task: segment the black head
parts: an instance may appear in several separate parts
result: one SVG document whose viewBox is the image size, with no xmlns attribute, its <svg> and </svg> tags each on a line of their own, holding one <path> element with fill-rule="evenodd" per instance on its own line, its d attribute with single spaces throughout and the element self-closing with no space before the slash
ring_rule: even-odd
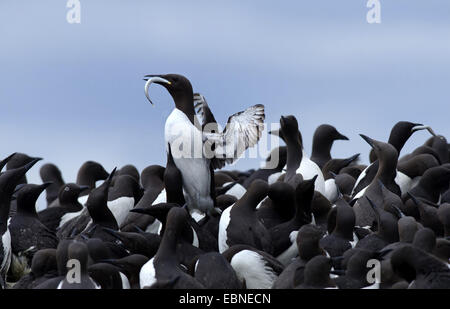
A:
<svg viewBox="0 0 450 309">
<path fill-rule="evenodd" d="M 144 79 L 146 81 L 145 88 L 145 94 L 150 103 L 153 104 L 150 98 L 148 93 L 149 87 L 152 83 L 158 84 L 164 87 L 169 92 L 173 99 L 177 108 L 184 112 L 189 118 L 195 116 L 195 112 L 193 102 L 193 89 L 191 84 L 189 80 L 185 77 L 181 75 L 177 74 L 166 74 L 162 75 L 146 75 Z"/>
<path fill-rule="evenodd" d="M 324 232 L 320 228 L 312 224 L 302 225 L 297 235 L 296 241 L 298 248 L 300 257 L 304 260 L 309 260 L 313 257 L 320 254 L 324 254 L 323 250 L 319 247 L 319 243 L 320 239 L 324 236 Z"/>
<path fill-rule="evenodd" d="M 301 198 L 303 200 L 311 201 L 314 195 L 315 182 L 318 176 L 319 175 L 315 175 L 312 179 L 306 180 L 304 180 L 298 184 L 295 190 L 295 193 L 297 198 Z"/>
<path fill-rule="evenodd" d="M 108 173 L 101 164 L 94 161 L 86 161 L 80 168 L 78 172 L 77 179 L 77 184 L 82 185 L 87 185 L 91 187 L 92 189 L 92 185 L 93 183 L 95 187 L 95 182 L 99 180 L 105 180 L 109 175 Z"/>
<path fill-rule="evenodd" d="M 114 176 L 116 169 L 116 167 L 110 174 L 103 184 L 91 191 L 91 192 L 86 203 L 86 206 L 95 224 L 96 223 L 101 223 L 106 226 L 110 227 L 117 228 L 117 224 L 113 215 L 107 206 L 108 194 L 112 179 Z"/>
<path fill-rule="evenodd" d="M 413 246 L 414 246 L 426 252 L 431 253 L 435 247 L 436 243 L 436 236 L 433 230 L 425 227 L 416 232 L 414 236 L 413 242 Z"/>
<path fill-rule="evenodd" d="M 0 161 L 0 173 L 6 165 L 16 153 L 14 153 L 10 155 L 4 159 Z"/>
<path fill-rule="evenodd" d="M 13 155 L 11 155 L 6 165 L 6 169 L 8 170 L 15 169 L 22 167 L 32 162 L 36 162 L 42 159 L 42 158 L 31 157 L 25 154 L 21 153 L 16 153 Z M 19 183 L 27 183 L 27 179 L 24 173 L 19 181 Z"/>
<path fill-rule="evenodd" d="M 130 164 L 124 166 L 118 171 L 117 176 L 124 175 L 128 175 L 132 177 L 139 183 L 140 181 L 140 176 L 139 172 L 135 166 Z"/>
<path fill-rule="evenodd" d="M 39 196 L 48 186 L 53 184 L 49 182 L 41 185 L 31 184 L 26 184 L 20 187 L 19 191 L 17 193 L 17 213 L 25 213 L 36 214 L 36 210 L 35 208 L 37 200 Z"/>
<path fill-rule="evenodd" d="M 300 143 L 302 146 L 302 137 L 299 131 L 298 123 L 296 117 L 292 115 L 287 115 L 289 116 L 281 116 L 280 121 L 280 127 L 281 125 L 280 132 L 282 133 L 283 137 L 286 142 L 293 142 Z"/>
<path fill-rule="evenodd" d="M 412 243 L 415 235 L 419 228 L 419 227 L 414 217 L 408 216 L 406 216 L 399 219 L 398 222 L 399 239 L 402 242 Z"/>
<path fill-rule="evenodd" d="M 49 273 L 56 273 L 57 271 L 56 249 L 41 249 L 35 253 L 32 260 L 31 269 L 32 273 L 37 277 L 43 276 Z"/>
<path fill-rule="evenodd" d="M 15 153 L 15 154 L 11 156 L 6 165 L 7 170 L 18 168 L 33 161 L 34 157 L 31 157 L 26 154 L 22 153 Z"/>
<path fill-rule="evenodd" d="M 392 159 L 394 156 L 398 158 L 398 153 L 394 146 L 390 144 L 375 140 L 365 135 L 361 134 L 360 135 L 372 148 L 377 156 L 377 158 L 384 159 Z M 395 164 L 396 166 L 396 161 Z"/>
<path fill-rule="evenodd" d="M 49 163 L 42 165 L 40 169 L 40 176 L 43 182 L 53 181 L 54 182 L 55 180 L 61 183 L 64 183 L 61 172 L 57 166 L 53 164 Z"/>
<path fill-rule="evenodd" d="M 20 184 L 27 171 L 37 163 L 42 158 L 35 158 L 30 162 L 21 167 L 13 169 L 10 169 L 0 175 L 0 197 L 8 199 L 11 197 L 14 192 L 17 185 Z"/>
<path fill-rule="evenodd" d="M 396 123 L 392 129 L 390 135 L 389 139 L 389 143 L 396 148 L 398 152 L 402 149 L 406 142 L 411 136 L 414 132 L 428 128 L 422 124 L 405 121 L 401 121 Z"/>
<path fill-rule="evenodd" d="M 77 203 L 78 198 L 81 193 L 90 188 L 87 186 L 80 186 L 74 183 L 68 183 L 60 188 L 58 196 L 61 205 L 68 203 Z"/>
<path fill-rule="evenodd" d="M 347 137 L 338 132 L 336 128 L 334 126 L 326 124 L 321 124 L 316 130 L 314 134 L 313 141 L 315 142 L 319 142 L 320 140 L 324 140 L 328 142 L 332 142 L 336 140 L 349 140 Z"/>
<path fill-rule="evenodd" d="M 146 188 L 150 187 L 156 183 L 162 183 L 165 169 L 163 166 L 157 165 L 152 165 L 145 168 L 144 169 L 141 173 L 141 183 L 144 188 Z"/>
</svg>

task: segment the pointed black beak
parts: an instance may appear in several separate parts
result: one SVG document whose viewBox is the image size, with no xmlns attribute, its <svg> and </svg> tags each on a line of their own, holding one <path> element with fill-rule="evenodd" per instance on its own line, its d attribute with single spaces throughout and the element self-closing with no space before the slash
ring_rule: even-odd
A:
<svg viewBox="0 0 450 309">
<path fill-rule="evenodd" d="M 15 151 L 14 153 L 10 155 L 1 161 L 0 162 L 0 172 L 2 171 L 4 167 L 16 153 Z"/>
<path fill-rule="evenodd" d="M 106 178 L 105 183 L 109 184 L 108 185 L 108 187 L 111 183 L 115 173 L 116 173 L 117 167 L 115 167 L 109 175 L 107 179 Z"/>
<path fill-rule="evenodd" d="M 335 140 L 349 140 L 349 138 L 344 135 L 340 134 L 342 133 L 337 132 L 337 134 L 335 138 Z"/>
<path fill-rule="evenodd" d="M 345 165 L 347 166 L 354 161 L 360 156 L 360 153 L 359 153 L 357 154 L 356 154 L 346 159 L 345 160 Z"/>
<path fill-rule="evenodd" d="M 152 214 L 148 213 L 147 209 L 143 208 L 134 208 L 130 210 L 130 212 L 142 214 L 150 215 Z"/>
<path fill-rule="evenodd" d="M 359 134 L 373 149 L 374 147 L 374 140 L 373 140 L 369 137 L 365 135 L 361 134 Z"/>
</svg>

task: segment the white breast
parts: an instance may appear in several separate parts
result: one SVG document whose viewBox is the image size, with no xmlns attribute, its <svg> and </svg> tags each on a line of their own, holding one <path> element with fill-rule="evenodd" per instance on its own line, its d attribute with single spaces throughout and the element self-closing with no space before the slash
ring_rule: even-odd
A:
<svg viewBox="0 0 450 309">
<path fill-rule="evenodd" d="M 108 207 L 114 216 L 119 227 L 121 225 L 129 213 L 130 210 L 133 209 L 134 205 L 134 198 L 132 197 L 121 197 L 112 201 L 108 201 L 107 204 Z"/>
<path fill-rule="evenodd" d="M 220 218 L 219 225 L 218 244 L 219 252 L 222 253 L 228 249 L 229 247 L 227 243 L 227 229 L 231 219 L 230 216 L 230 212 L 234 204 L 227 208 L 223 211 Z"/>
<path fill-rule="evenodd" d="M 203 157 L 203 137 L 202 132 L 195 127 L 189 120 L 183 112 L 175 108 L 166 120 L 165 127 L 165 137 L 166 145 L 170 144 L 175 164 L 182 174 L 183 182 L 183 187 L 187 204 L 191 209 L 196 208 L 205 212 L 213 208 L 214 204 L 210 196 L 210 185 L 211 177 L 209 164 L 209 160 Z"/>
<path fill-rule="evenodd" d="M 337 187 L 334 179 L 329 179 L 325 181 L 325 197 L 332 203 L 334 203 L 337 199 L 338 198 Z"/>
<path fill-rule="evenodd" d="M 82 196 L 78 198 L 78 202 L 82 205 L 84 206 L 88 199 L 89 195 L 84 195 L 86 196 Z"/>
<path fill-rule="evenodd" d="M 302 175 L 304 180 L 308 180 L 313 178 L 314 176 L 318 175 L 318 176 L 315 182 L 315 191 L 319 192 L 323 195 L 325 195 L 325 182 L 322 171 L 321 170 L 317 164 L 311 160 L 309 158 L 303 150 L 303 157 L 299 167 L 296 172 Z"/>
<path fill-rule="evenodd" d="M 84 209 L 83 207 L 83 209 L 77 212 L 73 212 L 64 214 L 61 218 L 61 220 L 59 224 L 58 228 L 60 228 L 67 222 L 74 218 L 79 216 L 82 212 Z"/>
<path fill-rule="evenodd" d="M 139 276 L 140 276 L 140 288 L 142 289 L 151 287 L 157 281 L 156 278 L 156 274 L 154 266 L 154 258 L 150 260 L 142 266 Z"/>
<path fill-rule="evenodd" d="M 409 191 L 411 187 L 412 181 L 412 179 L 408 176 L 397 170 L 395 181 L 400 188 L 401 192 L 402 195 Z"/>
</svg>

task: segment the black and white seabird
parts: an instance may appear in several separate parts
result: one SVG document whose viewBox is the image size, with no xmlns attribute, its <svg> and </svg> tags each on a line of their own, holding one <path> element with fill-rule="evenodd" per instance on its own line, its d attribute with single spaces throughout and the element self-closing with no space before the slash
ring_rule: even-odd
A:
<svg viewBox="0 0 450 309">
<path fill-rule="evenodd" d="M 144 193 L 142 197 L 133 209 L 138 209 L 147 207 L 153 203 L 164 190 L 164 180 L 163 180 L 165 168 L 159 165 L 152 165 L 145 168 L 141 173 L 141 182 L 144 189 Z M 134 232 L 136 227 L 145 230 L 155 222 L 155 218 L 150 216 L 143 216 L 137 213 L 130 212 L 120 227 L 120 230 L 124 232 Z M 160 224 L 154 224 L 159 228 Z"/>
<path fill-rule="evenodd" d="M 11 169 L 1 174 L 0 175 L 0 237 L 0 275 L 1 287 L 4 287 L 7 272 L 8 272 L 11 262 L 12 251 L 11 236 L 8 226 L 8 222 L 10 209 L 10 204 L 11 198 L 14 193 L 15 188 L 21 181 L 28 170 L 41 159 L 40 158 L 36 158 L 22 167 Z"/>
<path fill-rule="evenodd" d="M 382 205 L 383 197 L 381 191 L 380 181 L 388 190 L 397 195 L 401 196 L 400 188 L 395 181 L 397 170 L 398 153 L 394 146 L 388 143 L 377 141 L 361 134 L 361 136 L 375 151 L 377 155 L 379 164 L 378 170 L 375 176 L 369 185 L 358 193 L 353 199 L 352 203 L 356 217 L 356 225 L 361 227 L 366 226 L 371 226 L 375 218 L 374 212 L 370 204 L 366 199 L 360 197 L 367 196 L 377 205 Z"/>
<path fill-rule="evenodd" d="M 158 251 L 155 256 L 142 266 L 140 273 L 140 289 L 151 288 L 200 289 L 205 287 L 193 277 L 188 274 L 182 269 L 177 253 L 177 245 L 183 236 L 184 229 L 188 215 L 184 209 L 179 207 L 173 207 L 169 212 L 167 219 L 167 224 Z"/>
<path fill-rule="evenodd" d="M 149 86 L 154 82 L 165 87 L 174 100 L 175 108 L 166 120 L 165 129 L 165 143 L 171 145 L 175 163 L 183 176 L 183 186 L 187 203 L 190 209 L 196 208 L 204 212 L 213 212 L 215 204 L 211 191 L 213 179 L 213 169 L 222 167 L 227 163 L 231 163 L 237 160 L 246 149 L 255 145 L 258 141 L 262 133 L 264 117 L 264 105 L 255 105 L 242 112 L 237 113 L 229 117 L 227 126 L 224 131 L 213 133 L 209 130 L 203 131 L 196 117 L 194 106 L 194 96 L 191 83 L 186 77 L 176 74 L 168 74 L 164 75 L 146 75 L 145 93 L 147 98 L 151 103 L 148 93 Z M 203 152 L 206 140 L 208 144 L 210 151 Z M 206 126 L 208 117 L 202 117 Z M 205 103 L 200 109 L 206 110 L 207 106 Z M 206 116 L 205 111 L 201 115 Z M 214 128 L 218 126 L 213 123 Z"/>
<path fill-rule="evenodd" d="M 318 227 L 312 224 L 308 224 L 301 227 L 298 232 L 296 239 L 298 251 L 298 257 L 290 262 L 274 282 L 272 288 L 277 289 L 291 289 L 303 283 L 304 277 L 304 271 L 306 263 L 314 257 L 318 255 L 326 256 L 326 252 L 320 247 L 319 243 L 324 235 L 323 231 Z"/>
<path fill-rule="evenodd" d="M 233 205 L 223 211 L 220 219 L 218 240 L 219 252 L 223 252 L 233 245 L 242 244 L 248 245 L 271 254 L 273 251 L 273 244 L 271 240 L 271 236 L 269 231 L 258 218 L 256 207 L 267 195 L 269 187 L 267 183 L 261 180 L 255 180 L 242 198 Z"/>
<path fill-rule="evenodd" d="M 59 190 L 58 197 L 59 201 L 58 205 L 53 207 L 49 207 L 43 210 L 38 212 L 39 219 L 45 226 L 51 230 L 56 231 L 60 227 L 66 222 L 75 216 L 76 216 L 83 210 L 83 206 L 79 203 L 78 198 L 82 191 L 83 191 L 89 188 L 86 186 L 80 186 L 74 183 L 69 183 L 62 186 Z M 47 192 L 47 197 L 49 196 Z"/>
<path fill-rule="evenodd" d="M 280 125 L 281 127 L 279 131 L 272 131 L 271 134 L 278 134 L 287 145 L 287 156 L 286 173 L 283 178 L 285 182 L 291 183 L 296 174 L 300 174 L 304 180 L 309 180 L 316 176 L 317 176 L 315 183 L 315 190 L 324 195 L 325 193 L 325 181 L 320 167 L 307 156 L 303 146 L 303 141 L 301 133 L 299 130 L 297 119 L 292 115 L 287 116 L 281 116 L 280 121 Z"/>
<path fill-rule="evenodd" d="M 415 123 L 403 121 L 400 121 L 392 128 L 388 142 L 391 145 L 395 148 L 398 154 L 399 154 L 407 141 L 415 131 L 416 132 L 420 130 L 427 129 L 433 134 L 435 134 L 430 127 Z M 362 190 L 368 186 L 376 175 L 379 168 L 379 162 L 380 161 L 376 160 L 364 170 L 358 178 L 352 193 L 354 195 L 358 194 Z M 396 176 L 396 182 L 404 192 L 405 193 L 407 189 L 406 184 L 402 183 L 410 181 L 409 177 L 405 177 L 403 173 L 399 172 Z M 372 149 L 378 159 L 375 149 Z"/>
<path fill-rule="evenodd" d="M 37 251 L 42 249 L 51 248 L 56 249 L 59 240 L 54 232 L 41 223 L 36 211 L 36 201 L 41 194 L 50 183 L 46 183 L 42 185 L 27 184 L 20 188 L 17 194 L 17 212 L 11 219 L 9 223 L 9 229 L 11 234 L 12 252 L 16 255 L 25 255 L 29 254 L 31 256 Z"/>
<path fill-rule="evenodd" d="M 317 177 L 315 177 L 310 180 L 306 180 L 297 185 L 295 192 L 295 196 L 296 210 L 294 216 L 288 221 L 278 225 L 270 229 L 270 232 L 273 245 L 273 255 L 286 266 L 298 253 L 298 250 L 296 240 L 298 231 L 303 225 L 310 224 L 313 219 L 311 209 L 311 205 L 314 194 L 314 183 Z"/>
</svg>

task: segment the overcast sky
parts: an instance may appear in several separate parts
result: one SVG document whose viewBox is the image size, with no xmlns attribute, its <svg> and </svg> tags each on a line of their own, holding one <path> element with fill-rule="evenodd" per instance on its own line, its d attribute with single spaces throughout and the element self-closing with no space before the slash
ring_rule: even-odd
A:
<svg viewBox="0 0 450 309">
<path fill-rule="evenodd" d="M 297 117 L 307 152 L 311 150 L 311 138 L 316 127 L 323 123 L 332 124 L 351 141 L 337 141 L 332 152 L 335 157 L 345 157 L 361 152 L 364 163 L 370 147 L 357 135 L 361 133 L 385 141 L 394 122 L 405 120 L 429 124 L 440 134 L 450 136 L 449 115 L 450 47 L 450 2 L 446 0 L 380 0 L 382 24 L 368 24 L 366 20 L 367 9 L 365 0 L 351 1 L 320 0 L 308 1 L 157 1 L 81 0 L 81 24 L 69 24 L 66 19 L 66 0 L 38 1 L 0 0 L 0 142 L 0 156 L 4 157 L 15 151 L 43 157 L 44 161 L 28 172 L 30 181 L 39 183 L 38 168 L 47 161 L 59 165 L 66 183 L 75 181 L 78 168 L 86 160 L 100 161 L 108 171 L 132 162 L 140 170 L 151 164 L 165 164 L 164 141 L 164 121 L 174 106 L 171 98 L 162 87 L 151 86 L 154 108 L 145 100 L 143 75 L 154 73 L 181 73 L 190 79 L 195 90 L 205 95 L 219 122 L 225 123 L 229 115 L 255 104 L 265 104 L 267 123 L 278 122 L 281 115 L 293 114 Z M 430 136 L 425 132 L 418 132 L 403 149 L 408 152 L 424 142 Z M 231 168 L 247 169 L 259 166 L 259 160 L 244 159 Z"/>
</svg>

